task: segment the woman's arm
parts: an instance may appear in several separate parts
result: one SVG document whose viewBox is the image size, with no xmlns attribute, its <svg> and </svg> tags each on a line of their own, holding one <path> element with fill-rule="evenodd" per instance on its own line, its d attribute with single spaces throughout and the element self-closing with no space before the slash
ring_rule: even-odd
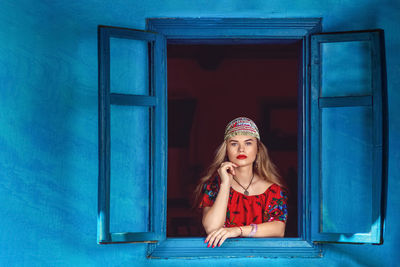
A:
<svg viewBox="0 0 400 267">
<path fill-rule="evenodd" d="M 270 222 L 265 222 L 257 225 L 257 230 L 253 237 L 283 237 L 285 232 L 285 227 L 286 223 L 281 221 L 274 221 Z M 251 224 L 247 226 L 243 226 L 242 228 L 243 232 L 242 237 L 247 237 L 250 233 L 252 229 L 252 228 Z"/>
<path fill-rule="evenodd" d="M 207 234 L 208 234 L 215 230 L 220 228 L 224 225 L 226 217 L 227 208 L 229 197 L 230 185 L 222 184 L 221 182 L 220 188 L 218 194 L 214 203 L 211 207 L 203 207 L 203 214 L 202 223 L 205 230 Z"/>
<path fill-rule="evenodd" d="M 238 166 L 231 162 L 224 162 L 218 170 L 219 175 L 221 179 L 221 182 L 218 194 L 212 206 L 203 208 L 203 214 L 202 223 L 207 235 L 214 231 L 222 227 L 225 222 L 230 190 L 232 177 L 235 173 L 234 168 Z"/>
<path fill-rule="evenodd" d="M 225 228 L 222 227 L 210 233 L 207 237 L 205 241 L 209 247 L 221 246 L 224 241 L 228 238 L 237 237 L 241 236 L 242 237 L 248 237 L 253 227 L 250 225 L 246 226 Z M 271 222 L 267 222 L 263 223 L 257 225 L 257 232 L 251 237 L 283 237 L 285 230 L 285 222 L 279 221 L 275 221 Z"/>
</svg>

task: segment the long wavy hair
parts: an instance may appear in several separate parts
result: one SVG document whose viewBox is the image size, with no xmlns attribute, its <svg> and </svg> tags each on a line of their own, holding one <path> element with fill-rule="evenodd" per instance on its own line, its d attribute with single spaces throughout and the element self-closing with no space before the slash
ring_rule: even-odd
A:
<svg viewBox="0 0 400 267">
<path fill-rule="evenodd" d="M 267 148 L 262 142 L 257 139 L 257 147 L 258 147 L 256 159 L 253 164 L 253 172 L 265 180 L 269 182 L 274 183 L 282 187 L 286 188 L 279 174 L 276 166 L 270 159 Z M 227 139 L 217 148 L 214 159 L 212 163 L 207 170 L 206 175 L 201 178 L 198 184 L 195 189 L 194 194 L 194 207 L 199 207 L 201 199 L 203 192 L 203 188 L 206 182 L 217 175 L 217 171 L 223 162 L 228 161 L 227 150 Z"/>
</svg>

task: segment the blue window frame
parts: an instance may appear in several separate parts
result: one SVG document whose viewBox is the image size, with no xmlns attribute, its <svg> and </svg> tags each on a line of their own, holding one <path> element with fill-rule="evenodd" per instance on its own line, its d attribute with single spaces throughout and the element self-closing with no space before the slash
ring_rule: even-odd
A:
<svg viewBox="0 0 400 267">
<path fill-rule="evenodd" d="M 148 258 L 197 257 L 301 256 L 308 257 L 322 256 L 320 242 L 336 242 L 379 243 L 381 239 L 382 221 L 380 206 L 381 198 L 383 138 L 382 131 L 382 85 L 380 31 L 340 34 L 315 34 L 321 32 L 321 19 L 149 19 L 146 31 L 99 26 L 99 186 L 98 243 L 139 242 L 148 242 Z M 204 244 L 204 238 L 170 238 L 166 237 L 167 121 L 166 43 L 187 43 L 206 44 L 219 42 L 235 44 L 265 42 L 278 39 L 293 39 L 302 40 L 303 52 L 299 89 L 299 131 L 298 140 L 299 184 L 298 205 L 299 211 L 298 226 L 299 238 L 264 238 L 248 239 L 244 238 L 228 239 L 221 248 L 209 249 Z M 127 212 L 126 203 L 118 203 L 118 198 L 110 197 L 112 179 L 119 179 L 121 159 L 113 159 L 112 147 L 123 139 L 139 139 L 140 143 L 124 144 L 129 154 L 129 145 L 147 159 L 138 162 L 134 160 L 127 165 L 133 166 L 125 180 L 132 180 L 141 185 L 139 191 L 131 194 L 146 200 L 135 216 L 143 218 L 142 227 L 127 223 L 112 227 L 111 221 L 124 220 L 120 215 L 113 215 L 113 209 Z M 113 86 L 113 80 L 119 81 L 118 70 L 113 69 L 113 60 L 121 60 L 117 52 L 127 46 L 113 49 L 109 47 L 113 38 L 146 42 L 135 50 L 143 51 L 133 57 L 135 62 L 143 59 L 141 63 L 128 67 L 125 71 L 141 76 L 133 82 Z M 356 177 L 350 187 L 352 193 L 351 200 L 360 196 L 354 203 L 363 205 L 356 226 L 348 227 L 349 218 L 336 220 L 341 208 L 346 208 L 350 203 L 344 199 L 339 209 L 330 203 L 336 193 L 350 182 L 345 170 L 351 171 Z M 114 128 L 119 138 L 113 140 L 112 106 L 132 108 L 133 124 L 139 124 L 141 128 L 123 128 L 128 124 L 129 116 Z M 339 64 L 347 65 L 346 61 L 329 61 L 332 56 L 338 60 L 347 58 L 357 56 L 352 67 L 354 71 L 345 89 L 340 82 L 340 75 L 348 77 L 348 71 L 340 71 Z M 352 157 L 346 154 L 345 147 L 354 144 L 353 155 L 360 167 L 366 164 L 368 171 L 358 167 L 359 172 L 353 170 L 348 162 Z M 342 136 L 350 124 L 352 132 L 357 133 L 356 138 L 348 140 Z M 333 173 L 337 167 L 333 162 L 339 158 L 344 165 L 343 172 Z M 138 85 L 142 84 L 144 88 L 129 90 L 123 87 Z M 120 121 L 119 114 L 124 114 L 117 109 L 114 121 Z M 361 178 L 367 175 L 368 185 L 362 184 Z M 147 108 L 145 112 L 134 109 L 138 106 Z M 365 85 L 372 84 L 369 89 L 359 85 L 357 81 Z M 139 132 L 147 138 L 134 137 Z M 339 144 L 338 153 L 331 149 Z M 125 159 L 136 158 L 136 153 Z M 130 204 L 140 202 L 135 198 Z M 340 41 L 346 42 L 342 46 L 338 45 Z"/>
</svg>

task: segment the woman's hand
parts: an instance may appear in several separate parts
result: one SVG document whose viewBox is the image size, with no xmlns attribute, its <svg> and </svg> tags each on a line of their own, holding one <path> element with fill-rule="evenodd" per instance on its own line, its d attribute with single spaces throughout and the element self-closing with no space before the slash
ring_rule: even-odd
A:
<svg viewBox="0 0 400 267">
<path fill-rule="evenodd" d="M 205 240 L 205 243 L 209 242 L 207 247 L 212 247 L 221 246 L 224 241 L 228 238 L 238 237 L 240 236 L 242 231 L 241 231 L 239 227 L 226 228 L 222 227 L 210 233 Z"/>
<path fill-rule="evenodd" d="M 230 185 L 231 185 L 232 179 L 233 179 L 233 175 L 235 175 L 235 168 L 239 167 L 234 163 L 227 161 L 225 162 L 223 162 L 218 170 L 217 170 L 219 175 L 221 179 L 221 183 L 226 183 Z"/>
</svg>

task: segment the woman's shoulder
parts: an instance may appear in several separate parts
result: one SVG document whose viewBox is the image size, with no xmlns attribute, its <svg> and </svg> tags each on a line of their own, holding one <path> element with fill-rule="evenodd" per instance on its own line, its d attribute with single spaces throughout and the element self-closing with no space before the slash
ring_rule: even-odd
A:
<svg viewBox="0 0 400 267">
<path fill-rule="evenodd" d="M 272 190 L 279 191 L 285 190 L 283 189 L 285 188 L 275 183 L 269 183 L 272 184 L 268 187 Z"/>
<path fill-rule="evenodd" d="M 271 183 L 267 191 L 270 193 L 271 193 L 276 196 L 283 197 L 287 198 L 287 191 L 284 187 L 279 185 L 275 183 Z"/>
<path fill-rule="evenodd" d="M 213 175 L 215 176 L 211 176 L 206 182 L 208 184 L 220 184 L 220 179 L 218 175 Z"/>
<path fill-rule="evenodd" d="M 208 180 L 204 182 L 204 189 L 213 190 L 218 190 L 219 188 L 220 182 L 220 178 L 217 176 L 213 176 L 208 179 Z"/>
</svg>

